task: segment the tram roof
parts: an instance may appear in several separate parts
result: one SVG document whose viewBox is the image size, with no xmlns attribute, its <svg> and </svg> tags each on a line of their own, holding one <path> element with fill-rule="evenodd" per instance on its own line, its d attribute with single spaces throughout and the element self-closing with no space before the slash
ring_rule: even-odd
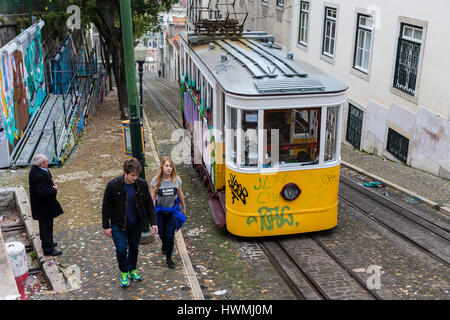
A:
<svg viewBox="0 0 450 320">
<path fill-rule="evenodd" d="M 217 38 L 207 41 L 199 41 L 196 36 L 194 41 L 189 41 L 187 32 L 181 32 L 181 37 L 195 53 L 204 64 L 226 92 L 239 95 L 276 95 L 309 94 L 321 94 L 343 92 L 349 87 L 334 77 L 323 72 L 314 66 L 299 59 L 288 58 L 288 53 L 267 42 L 257 40 L 254 32 L 247 36 L 242 36 L 238 38 Z M 215 43 L 212 49 L 210 43 Z"/>
</svg>

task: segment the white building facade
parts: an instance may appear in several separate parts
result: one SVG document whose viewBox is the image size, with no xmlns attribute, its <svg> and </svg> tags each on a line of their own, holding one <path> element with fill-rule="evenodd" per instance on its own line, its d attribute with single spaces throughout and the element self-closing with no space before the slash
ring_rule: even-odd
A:
<svg viewBox="0 0 450 320">
<path fill-rule="evenodd" d="M 244 30 L 264 30 L 274 35 L 276 44 L 294 53 L 294 58 L 304 60 L 345 82 L 349 87 L 343 121 L 344 125 L 342 135 L 343 143 L 348 143 L 361 150 L 415 167 L 439 176 L 450 178 L 450 81 L 446 78 L 450 71 L 450 42 L 447 35 L 450 28 L 450 19 L 446 16 L 450 10 L 450 0 L 435 0 L 426 2 L 418 0 L 335 0 L 331 1 L 317 0 L 245 0 L 249 14 Z M 242 0 L 235 3 L 242 5 Z"/>
</svg>

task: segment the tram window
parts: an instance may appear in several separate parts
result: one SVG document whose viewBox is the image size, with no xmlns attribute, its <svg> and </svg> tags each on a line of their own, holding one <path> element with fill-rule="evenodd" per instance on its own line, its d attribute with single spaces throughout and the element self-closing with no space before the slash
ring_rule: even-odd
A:
<svg viewBox="0 0 450 320">
<path fill-rule="evenodd" d="M 320 130 L 320 120 L 321 108 L 315 108 L 312 109 L 265 110 L 264 128 L 266 136 L 263 148 L 265 152 L 263 167 L 270 167 L 278 164 L 284 165 L 301 163 L 303 165 L 313 164 L 318 163 L 319 155 L 319 138 L 317 134 Z M 278 132 L 278 140 L 274 133 Z M 278 151 L 278 159 L 275 151 Z"/>
<path fill-rule="evenodd" d="M 209 115 L 208 119 L 211 123 L 213 120 L 213 111 L 214 113 L 213 104 L 213 89 L 207 81 L 207 102 L 206 104 L 209 109 L 208 111 Z"/>
<path fill-rule="evenodd" d="M 199 68 L 195 69 L 197 70 L 197 77 L 196 86 L 196 90 L 199 91 L 201 87 L 200 88 L 201 75 L 200 70 Z"/>
<path fill-rule="evenodd" d="M 309 112 L 305 110 L 298 111 L 294 110 L 295 118 L 294 134 L 299 134 L 308 133 L 309 131 Z"/>
<path fill-rule="evenodd" d="M 230 108 L 230 131 L 232 134 L 231 139 L 230 158 L 232 163 L 236 164 L 237 162 L 237 114 L 238 110 L 234 108 Z"/>
<path fill-rule="evenodd" d="M 205 101 L 205 79 L 203 75 L 201 74 L 200 73 L 200 78 L 201 80 L 199 88 L 200 88 L 200 94 L 201 100 Z"/>
<path fill-rule="evenodd" d="M 187 75 L 188 79 L 191 80 L 191 73 L 190 71 L 191 67 L 190 62 L 190 58 L 187 54 L 186 57 L 186 63 L 187 69 L 186 67 Z"/>
<path fill-rule="evenodd" d="M 257 141 L 258 137 L 257 133 L 258 125 L 258 111 L 254 111 L 242 110 L 242 120 L 241 127 L 243 135 L 243 147 L 241 150 L 241 166 L 250 167 L 257 167 L 258 163 L 258 152 Z"/>
<path fill-rule="evenodd" d="M 326 126 L 326 136 L 325 145 L 324 162 L 336 160 L 337 136 L 338 118 L 338 107 L 327 107 Z"/>
</svg>

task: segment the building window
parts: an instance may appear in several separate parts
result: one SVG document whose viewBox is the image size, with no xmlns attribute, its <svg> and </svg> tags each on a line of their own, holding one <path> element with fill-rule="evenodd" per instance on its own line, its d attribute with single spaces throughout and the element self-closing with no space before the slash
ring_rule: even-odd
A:
<svg viewBox="0 0 450 320">
<path fill-rule="evenodd" d="M 362 129 L 364 114 L 362 110 L 351 104 L 349 104 L 348 116 L 347 120 L 347 124 L 346 141 L 350 143 L 354 147 L 357 149 L 360 149 L 361 138 L 362 134 Z"/>
<path fill-rule="evenodd" d="M 361 14 L 358 14 L 357 28 L 356 37 L 356 42 L 353 67 L 358 70 L 368 74 L 369 67 L 372 39 L 373 17 Z"/>
<path fill-rule="evenodd" d="M 407 162 L 407 158 L 409 145 L 409 139 L 403 136 L 390 128 L 389 128 L 388 132 L 387 145 L 386 150 L 390 153 L 396 158 L 405 163 Z"/>
<path fill-rule="evenodd" d="M 335 51 L 336 32 L 337 10 L 338 9 L 326 7 L 325 9 L 324 32 L 322 48 L 322 54 L 323 54 L 333 59 Z"/>
<path fill-rule="evenodd" d="M 268 4 L 268 0 L 262 0 L 263 5 L 264 4 Z"/>
<path fill-rule="evenodd" d="M 284 0 L 277 0 L 277 6 L 282 7 L 283 7 L 284 3 Z"/>
<path fill-rule="evenodd" d="M 400 29 L 400 34 L 398 42 L 396 61 L 393 86 L 396 88 L 413 96 L 415 95 L 421 47 L 423 39 L 423 28 L 402 23 Z"/>
<path fill-rule="evenodd" d="M 308 40 L 308 35 L 309 27 L 308 29 L 309 21 L 309 2 L 305 1 L 301 1 L 300 6 L 300 10 L 299 31 L 299 36 L 298 43 L 302 45 L 307 46 Z"/>
</svg>

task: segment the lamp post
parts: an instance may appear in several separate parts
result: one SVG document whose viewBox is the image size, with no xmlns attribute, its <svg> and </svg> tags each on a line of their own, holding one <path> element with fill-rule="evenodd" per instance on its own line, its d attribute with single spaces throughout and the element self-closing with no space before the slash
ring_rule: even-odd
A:
<svg viewBox="0 0 450 320">
<path fill-rule="evenodd" d="M 140 118 L 138 106 L 138 100 L 136 86 L 136 82 L 135 61 L 133 47 L 133 37 L 131 11 L 131 0 L 120 0 L 120 11 L 122 35 L 126 80 L 130 122 L 130 132 L 133 158 L 134 157 L 140 161 L 142 168 L 140 175 L 141 178 L 145 179 L 145 156 L 143 150 Z M 152 241 L 151 232 L 147 215 L 144 215 L 144 218 L 142 222 L 142 228 L 141 243 L 148 243 Z"/>
<path fill-rule="evenodd" d="M 145 62 L 147 55 L 147 49 L 143 44 L 141 41 L 134 49 L 135 57 L 135 59 L 138 64 L 139 77 L 140 91 L 140 119 L 142 124 L 143 118 L 143 86 L 142 82 L 143 70 L 143 63 Z"/>
</svg>

